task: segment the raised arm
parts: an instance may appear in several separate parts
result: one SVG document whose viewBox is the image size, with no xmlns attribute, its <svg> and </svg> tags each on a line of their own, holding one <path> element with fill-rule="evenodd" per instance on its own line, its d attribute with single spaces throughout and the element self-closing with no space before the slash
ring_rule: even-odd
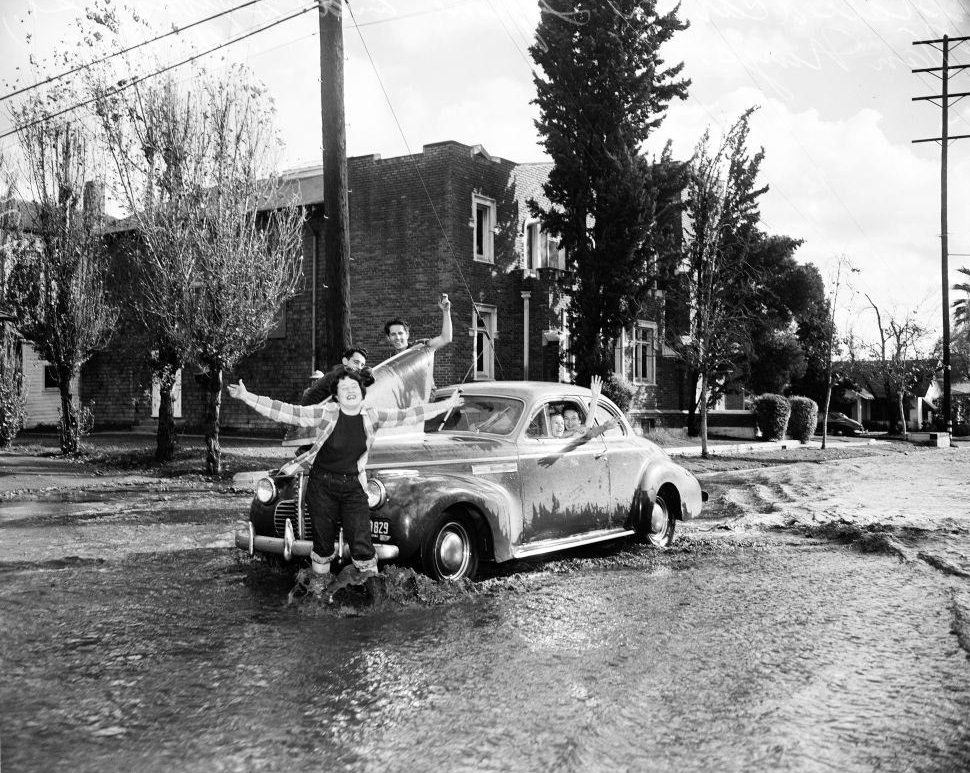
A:
<svg viewBox="0 0 970 773">
<path fill-rule="evenodd" d="M 591 389 L 591 399 L 588 407 L 587 414 L 584 426 L 584 430 L 588 432 L 593 427 L 594 423 L 596 410 L 602 390 L 602 378 L 596 374 L 591 377 L 590 391 Z"/>
<path fill-rule="evenodd" d="M 581 436 L 590 439 L 602 434 L 616 425 L 616 420 L 612 418 L 603 424 L 598 425 L 594 425 L 596 411 L 599 401 L 602 389 L 602 381 L 601 377 L 594 375 L 591 379 L 591 384 L 590 388 L 592 394 L 582 434 Z"/>
<path fill-rule="evenodd" d="M 448 399 L 440 402 L 422 404 L 406 409 L 377 409 L 376 415 L 378 427 L 391 427 L 422 422 L 461 406 L 464 402 L 457 389 Z"/>
<path fill-rule="evenodd" d="M 324 403 L 310 406 L 298 406 L 269 398 L 252 394 L 245 387 L 241 379 L 237 384 L 229 384 L 227 388 L 230 396 L 243 402 L 261 414 L 277 422 L 306 427 L 312 427 L 319 424 L 324 415 Z"/>
<path fill-rule="evenodd" d="M 442 293 L 438 306 L 442 311 L 442 327 L 440 335 L 428 341 L 428 346 L 433 350 L 437 350 L 448 344 L 452 341 L 453 334 L 451 314 L 451 303 L 446 293 Z"/>
</svg>

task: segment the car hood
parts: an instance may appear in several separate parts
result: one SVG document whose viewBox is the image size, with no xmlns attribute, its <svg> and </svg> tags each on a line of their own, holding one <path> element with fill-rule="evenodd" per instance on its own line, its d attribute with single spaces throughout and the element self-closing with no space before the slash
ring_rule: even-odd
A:
<svg viewBox="0 0 970 773">
<path fill-rule="evenodd" d="M 483 434 L 461 433 L 440 433 L 424 434 L 415 434 L 376 438 L 368 457 L 368 469 L 392 466 L 400 466 L 417 462 L 423 462 L 467 460 L 494 457 L 515 456 L 516 446 L 509 440 Z"/>
</svg>

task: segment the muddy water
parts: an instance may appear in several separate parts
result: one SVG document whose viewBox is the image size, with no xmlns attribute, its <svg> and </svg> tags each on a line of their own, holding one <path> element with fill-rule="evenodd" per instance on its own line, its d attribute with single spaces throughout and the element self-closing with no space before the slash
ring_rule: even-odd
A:
<svg viewBox="0 0 970 773">
<path fill-rule="evenodd" d="M 726 533 L 711 522 L 689 531 L 677 549 L 660 554 L 635 547 L 604 549 L 517 567 L 441 604 L 383 602 L 375 608 L 330 608 L 309 599 L 285 606 L 290 577 L 239 561 L 222 549 L 148 554 L 124 560 L 0 564 L 3 666 L 1 735 L 4 770 L 281 770 L 420 771 L 699 770 L 963 770 L 970 767 L 970 661 L 953 632 L 970 609 L 967 581 L 925 564 L 791 533 Z"/>
</svg>

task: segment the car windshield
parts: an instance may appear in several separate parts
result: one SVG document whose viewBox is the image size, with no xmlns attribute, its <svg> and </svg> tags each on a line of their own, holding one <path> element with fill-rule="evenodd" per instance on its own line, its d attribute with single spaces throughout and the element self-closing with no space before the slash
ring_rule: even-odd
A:
<svg viewBox="0 0 970 773">
<path fill-rule="evenodd" d="M 508 398 L 485 396 L 464 396 L 464 405 L 444 416 L 439 416 L 425 422 L 425 432 L 454 431 L 484 432 L 501 435 L 508 435 L 515 427 L 523 410 L 523 405 L 520 401 Z"/>
</svg>

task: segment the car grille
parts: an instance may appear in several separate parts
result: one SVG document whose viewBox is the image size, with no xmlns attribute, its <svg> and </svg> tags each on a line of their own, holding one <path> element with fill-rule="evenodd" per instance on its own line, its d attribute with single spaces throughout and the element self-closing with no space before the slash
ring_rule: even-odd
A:
<svg viewBox="0 0 970 773">
<path fill-rule="evenodd" d="M 274 536 L 282 538 L 284 535 L 285 523 L 288 518 L 292 521 L 295 536 L 300 539 L 300 531 L 297 516 L 297 505 L 296 500 L 282 500 L 277 506 L 274 512 Z M 312 523 L 308 513 L 304 513 L 304 539 L 312 540 L 313 536 Z"/>
</svg>

